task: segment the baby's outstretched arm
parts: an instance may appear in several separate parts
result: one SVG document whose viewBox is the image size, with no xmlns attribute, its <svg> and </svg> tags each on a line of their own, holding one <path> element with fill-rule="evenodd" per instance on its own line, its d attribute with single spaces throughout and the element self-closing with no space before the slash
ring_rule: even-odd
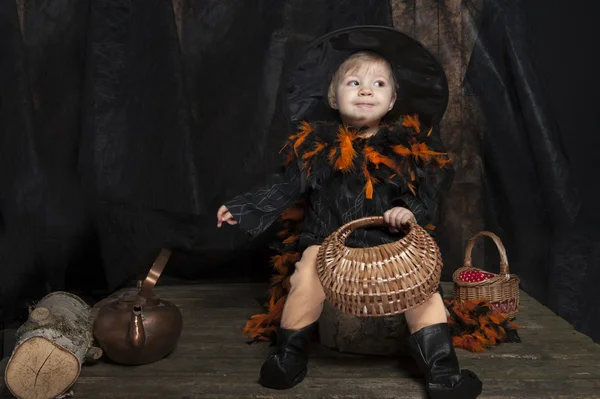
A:
<svg viewBox="0 0 600 399">
<path fill-rule="evenodd" d="M 236 224 L 253 238 L 268 229 L 271 224 L 277 220 L 285 209 L 299 199 L 303 191 L 301 184 L 301 174 L 297 162 L 293 162 L 283 170 L 272 175 L 266 184 L 256 189 L 239 195 L 223 204 L 217 213 L 217 228 L 225 222 L 231 225 Z"/>
</svg>

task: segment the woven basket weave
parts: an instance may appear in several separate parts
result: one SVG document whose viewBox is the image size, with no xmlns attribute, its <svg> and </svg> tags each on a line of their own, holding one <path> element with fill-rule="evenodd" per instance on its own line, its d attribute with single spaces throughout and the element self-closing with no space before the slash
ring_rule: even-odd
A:
<svg viewBox="0 0 600 399">
<path fill-rule="evenodd" d="M 395 242 L 367 248 L 351 248 L 346 246 L 345 242 L 349 235 L 359 228 L 385 226 L 384 217 L 368 217 L 353 221 L 341 227 L 324 240 L 317 255 L 317 268 L 319 277 L 329 302 L 343 313 L 355 316 L 366 317 L 391 316 L 416 307 L 424 302 L 436 292 L 440 279 L 442 267 L 442 261 L 439 249 L 432 237 L 422 228 L 416 224 L 409 222 L 409 229 L 405 236 Z"/>
<path fill-rule="evenodd" d="M 473 236 L 469 241 L 465 250 L 464 266 L 458 269 L 453 273 L 454 289 L 454 297 L 464 300 L 472 300 L 487 299 L 494 308 L 511 320 L 514 319 L 519 309 L 520 294 L 519 287 L 519 278 L 515 275 L 510 275 L 506 251 L 499 237 L 490 232 L 482 231 Z M 495 276 L 479 282 L 465 282 L 460 280 L 459 276 L 462 272 L 469 271 L 486 272 L 472 266 L 471 252 L 477 239 L 482 236 L 486 236 L 492 238 L 499 252 L 500 258 L 500 273 Z"/>
</svg>

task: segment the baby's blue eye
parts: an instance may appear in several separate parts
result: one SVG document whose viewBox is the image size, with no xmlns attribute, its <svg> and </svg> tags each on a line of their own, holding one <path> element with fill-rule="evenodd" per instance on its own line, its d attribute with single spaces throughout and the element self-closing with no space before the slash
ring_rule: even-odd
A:
<svg viewBox="0 0 600 399">
<path fill-rule="evenodd" d="M 358 86 L 358 82 L 354 80 L 353 81 L 349 81 L 348 84 L 348 85 L 353 86 Z"/>
<path fill-rule="evenodd" d="M 382 81 L 376 81 L 374 84 L 376 85 L 374 86 L 381 87 L 385 86 L 385 83 Z"/>
</svg>

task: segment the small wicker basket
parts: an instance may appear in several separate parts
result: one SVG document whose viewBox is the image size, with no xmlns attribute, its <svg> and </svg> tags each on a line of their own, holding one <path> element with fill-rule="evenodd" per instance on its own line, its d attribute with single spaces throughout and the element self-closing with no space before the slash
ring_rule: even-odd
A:
<svg viewBox="0 0 600 399">
<path fill-rule="evenodd" d="M 509 268 L 506 251 L 499 237 L 490 232 L 482 231 L 473 236 L 468 242 L 465 251 L 464 266 L 458 269 L 453 273 L 454 289 L 454 297 L 463 300 L 470 300 L 487 299 L 494 308 L 511 320 L 514 319 L 519 309 L 519 283 L 520 281 L 518 277 L 509 273 Z M 500 273 L 495 275 L 473 267 L 472 264 L 471 253 L 476 240 L 483 235 L 492 238 L 499 252 L 500 258 Z M 484 280 L 468 282 L 462 280 L 459 276 L 464 272 L 476 272 L 488 275 Z"/>
<path fill-rule="evenodd" d="M 395 242 L 367 248 L 350 248 L 345 245 L 345 241 L 351 233 L 360 228 L 386 226 L 383 217 L 368 217 L 353 221 L 341 227 L 324 240 L 317 255 L 317 268 L 319 277 L 327 297 L 331 304 L 343 313 L 355 316 L 366 317 L 391 316 L 416 307 L 424 302 L 436 292 L 440 279 L 442 267 L 442 260 L 438 246 L 430 235 L 417 224 L 409 223 L 409 229 L 405 236 Z"/>
</svg>

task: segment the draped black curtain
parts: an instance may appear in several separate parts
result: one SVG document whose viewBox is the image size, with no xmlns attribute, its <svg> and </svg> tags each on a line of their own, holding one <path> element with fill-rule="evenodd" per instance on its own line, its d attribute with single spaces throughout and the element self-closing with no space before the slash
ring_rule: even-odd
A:
<svg viewBox="0 0 600 399">
<path fill-rule="evenodd" d="M 236 228 L 216 229 L 216 210 L 222 202 L 258 183 L 277 166 L 279 146 L 290 131 L 280 97 L 284 75 L 304 44 L 331 30 L 357 24 L 391 25 L 399 8 L 415 1 L 313 0 L 50 0 L 10 0 L 0 2 L 0 288 L 3 323 L 18 323 L 28 302 L 56 289 L 71 289 L 100 296 L 144 274 L 162 245 L 177 250 L 167 272 L 184 277 L 249 275 L 266 281 L 269 275 L 267 235 L 250 244 Z M 592 72 L 590 51 L 583 44 L 593 42 L 576 18 L 560 22 L 571 35 L 569 40 L 557 33 L 550 44 L 546 38 L 566 1 L 545 2 L 439 1 L 435 5 L 440 16 L 457 5 L 477 8 L 479 33 L 465 78 L 465 91 L 480 103 L 485 122 L 480 128 L 483 141 L 485 228 L 499 234 L 507 246 L 512 270 L 522 277 L 523 288 L 585 332 L 599 339 L 600 325 L 590 315 L 590 303 L 594 301 L 592 281 L 597 277 L 598 242 L 580 226 L 590 227 L 592 163 L 587 161 L 598 120 L 584 89 Z M 571 58 L 580 60 L 588 74 L 582 74 Z M 579 84 L 565 85 L 564 73 Z"/>
<path fill-rule="evenodd" d="M 600 146 L 600 115 L 597 110 L 600 99 L 600 82 L 597 77 L 600 66 L 600 60 L 596 55 L 600 15 L 600 4 L 581 1 L 560 1 L 550 3 L 537 0 L 524 3 L 524 14 L 531 27 L 532 63 L 544 88 L 544 94 L 550 106 L 550 114 L 554 116 L 557 130 L 564 145 L 564 151 L 569 159 L 572 171 L 569 182 L 578 188 L 580 207 L 573 224 L 558 227 L 555 233 L 556 239 L 552 247 L 545 269 L 546 273 L 539 276 L 547 287 L 543 299 L 550 308 L 575 326 L 579 331 L 592 337 L 597 343 L 600 339 L 600 313 L 596 282 L 600 281 L 600 213 L 597 207 L 597 201 L 600 196 L 600 185 L 595 183 L 600 175 L 600 166 L 594 153 Z M 554 186 L 557 192 L 562 193 L 561 186 Z"/>
<path fill-rule="evenodd" d="M 597 132 L 600 127 L 600 121 L 595 110 L 600 84 L 593 77 L 599 66 L 593 51 L 598 31 L 593 26 L 600 16 L 600 7 L 579 1 L 568 2 L 516 1 L 485 1 L 481 16 L 481 27 L 465 79 L 467 90 L 477 97 L 484 114 L 483 138 L 485 227 L 501 236 L 507 248 L 512 272 L 518 274 L 524 290 L 597 341 L 600 337 L 600 326 L 595 283 L 600 277 L 600 216 L 594 204 L 600 190 L 593 182 L 600 172 L 600 167 L 591 154 L 600 144 Z M 487 247 L 487 264 L 498 264 L 496 249 Z"/>
</svg>

